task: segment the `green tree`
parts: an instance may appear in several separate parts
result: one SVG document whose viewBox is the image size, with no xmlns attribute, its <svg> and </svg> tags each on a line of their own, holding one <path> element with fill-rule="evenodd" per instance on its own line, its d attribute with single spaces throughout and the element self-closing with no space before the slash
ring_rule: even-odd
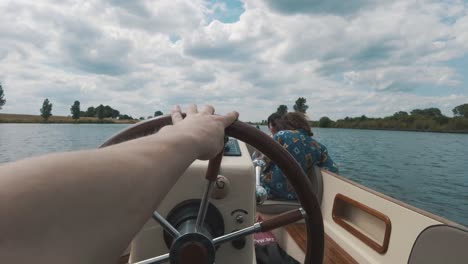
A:
<svg viewBox="0 0 468 264">
<path fill-rule="evenodd" d="M 120 116 L 120 111 L 113 109 L 112 110 L 112 118 L 114 119 Z"/>
<path fill-rule="evenodd" d="M 86 112 L 86 116 L 89 117 L 95 117 L 96 115 L 96 109 L 93 107 L 89 107 Z"/>
<path fill-rule="evenodd" d="M 0 82 L 0 111 L 2 108 L 2 106 L 4 106 L 6 102 L 6 99 L 4 97 L 4 93 L 3 88 Z"/>
<path fill-rule="evenodd" d="M 277 113 L 281 115 L 285 115 L 288 111 L 288 107 L 285 105 L 279 105 L 279 107 L 277 109 Z"/>
<path fill-rule="evenodd" d="M 43 103 L 42 108 L 40 110 L 42 118 L 43 116 L 44 121 L 48 121 L 49 117 L 52 116 L 52 102 L 51 104 L 47 98 L 46 98 Z"/>
<path fill-rule="evenodd" d="M 159 110 L 154 113 L 154 117 L 160 116 L 163 115 L 163 112 Z"/>
<path fill-rule="evenodd" d="M 305 114 L 309 106 L 307 105 L 306 104 L 306 99 L 302 97 L 299 97 L 296 101 L 293 107 L 293 108 L 296 112 L 300 112 Z"/>
<path fill-rule="evenodd" d="M 72 105 L 70 109 L 71 111 L 72 117 L 74 120 L 78 120 L 80 117 L 80 103 L 79 101 L 75 101 L 73 105 Z"/>
<path fill-rule="evenodd" d="M 464 104 L 457 106 L 452 110 L 455 116 L 459 116 L 463 117 L 468 118 L 468 104 Z M 1 88 L 0 90 L 0 99 L 1 97 Z M 1 103 L 0 101 L 0 105 L 1 107 Z"/>
<path fill-rule="evenodd" d="M 97 107 L 96 108 L 96 115 L 100 121 L 101 120 L 105 117 L 105 109 L 103 105 L 102 104 Z"/>
<path fill-rule="evenodd" d="M 113 114 L 114 109 L 108 105 L 107 104 L 104 108 L 104 117 L 106 118 L 110 118 L 114 115 Z"/>
<path fill-rule="evenodd" d="M 126 114 L 122 115 L 119 115 L 119 119 L 122 120 L 133 120 L 133 117 L 130 116 Z"/>
<path fill-rule="evenodd" d="M 399 112 L 394 113 L 392 117 L 397 120 L 402 120 L 408 117 L 409 116 L 407 112 L 403 111 L 399 111 Z"/>
<path fill-rule="evenodd" d="M 411 111 L 411 115 L 417 115 L 421 116 L 434 118 L 443 116 L 440 109 L 436 108 L 429 108 L 425 109 L 415 109 Z"/>
<path fill-rule="evenodd" d="M 321 127 L 326 128 L 331 126 L 333 122 L 331 119 L 325 116 L 321 118 L 320 117 L 319 123 L 319 127 Z"/>
</svg>

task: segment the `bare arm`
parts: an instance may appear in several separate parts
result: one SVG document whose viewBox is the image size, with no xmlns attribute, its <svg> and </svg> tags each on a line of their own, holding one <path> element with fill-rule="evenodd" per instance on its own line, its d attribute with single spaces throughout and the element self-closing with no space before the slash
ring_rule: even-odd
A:
<svg viewBox="0 0 468 264">
<path fill-rule="evenodd" d="M 214 116 L 210 114 L 215 110 L 206 106 L 201 113 L 197 113 L 196 106 L 191 106 L 187 111 L 187 117 L 183 122 L 178 110 L 173 113 L 174 126 L 165 127 L 157 134 L 116 145 L 104 149 L 49 155 L 0 166 L 0 256 L 2 262 L 29 263 L 113 263 L 138 231 L 188 166 L 196 159 L 208 159 L 215 156 L 223 147 L 224 128 L 238 118 L 234 112 L 225 116 Z"/>
</svg>

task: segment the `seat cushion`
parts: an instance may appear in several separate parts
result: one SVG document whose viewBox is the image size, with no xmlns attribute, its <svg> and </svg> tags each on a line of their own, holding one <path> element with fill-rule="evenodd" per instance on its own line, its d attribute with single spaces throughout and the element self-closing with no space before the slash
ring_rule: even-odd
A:
<svg viewBox="0 0 468 264">
<path fill-rule="evenodd" d="M 468 252 L 467 248 L 468 242 L 468 230 L 463 228 L 454 227 L 445 225 L 436 225 L 425 229 L 419 236 L 414 244 L 408 263 L 411 264 L 434 264 L 443 263 L 445 264 L 468 263 Z"/>
</svg>

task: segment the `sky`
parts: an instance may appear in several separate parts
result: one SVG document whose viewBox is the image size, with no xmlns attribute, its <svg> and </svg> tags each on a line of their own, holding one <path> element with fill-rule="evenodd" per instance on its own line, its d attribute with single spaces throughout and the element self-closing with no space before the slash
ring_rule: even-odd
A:
<svg viewBox="0 0 468 264">
<path fill-rule="evenodd" d="M 214 105 L 218 114 L 237 109 L 242 121 L 259 121 L 264 119 L 281 104 L 286 104 L 291 111 L 297 97 L 305 97 L 309 106 L 307 113 L 310 119 L 317 120 L 324 115 L 334 119 L 355 116 L 384 117 L 399 111 L 410 111 L 416 108 L 439 107 L 445 115 L 451 116 L 453 107 L 468 102 L 468 0 L 392 0 L 297 0 L 293 1 L 273 0 L 159 0 L 118 0 L 88 1 L 84 0 L 10 1 L 0 0 L 0 78 L 7 101 L 0 113 L 38 114 L 45 97 L 53 102 L 53 115 L 70 115 L 70 106 L 78 99 L 82 108 L 104 104 L 136 117 L 153 115 L 158 109 L 167 114 L 175 103 L 184 106 L 190 103 Z"/>
</svg>

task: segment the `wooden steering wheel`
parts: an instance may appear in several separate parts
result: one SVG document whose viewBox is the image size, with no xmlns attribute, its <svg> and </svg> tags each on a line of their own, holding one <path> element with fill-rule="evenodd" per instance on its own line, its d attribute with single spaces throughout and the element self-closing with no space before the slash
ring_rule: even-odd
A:
<svg viewBox="0 0 468 264">
<path fill-rule="evenodd" d="M 324 228 L 320 206 L 313 192 L 312 186 L 304 172 L 295 160 L 282 146 L 267 135 L 254 127 L 238 120 L 225 129 L 226 135 L 233 137 L 250 145 L 259 150 L 277 164 L 297 193 L 302 208 L 290 211 L 249 227 L 240 230 L 214 239 L 210 239 L 199 232 L 195 232 L 182 235 L 155 211 L 153 218 L 158 221 L 161 225 L 174 239 L 170 249 L 170 253 L 139 262 L 139 264 L 160 263 L 170 262 L 175 263 L 214 263 L 215 246 L 253 233 L 268 231 L 297 221 L 305 217 L 307 232 L 307 247 L 304 264 L 322 263 L 324 251 Z M 171 117 L 166 115 L 138 123 L 122 131 L 105 142 L 101 147 L 104 147 L 155 133 L 164 126 L 172 124 Z M 222 154 L 209 161 L 207 177 L 209 184 L 201 203 L 196 226 L 203 224 L 208 202 L 207 197 L 211 184 L 216 178 L 222 158 Z M 199 259 L 194 259 L 194 256 L 199 256 Z"/>
</svg>

